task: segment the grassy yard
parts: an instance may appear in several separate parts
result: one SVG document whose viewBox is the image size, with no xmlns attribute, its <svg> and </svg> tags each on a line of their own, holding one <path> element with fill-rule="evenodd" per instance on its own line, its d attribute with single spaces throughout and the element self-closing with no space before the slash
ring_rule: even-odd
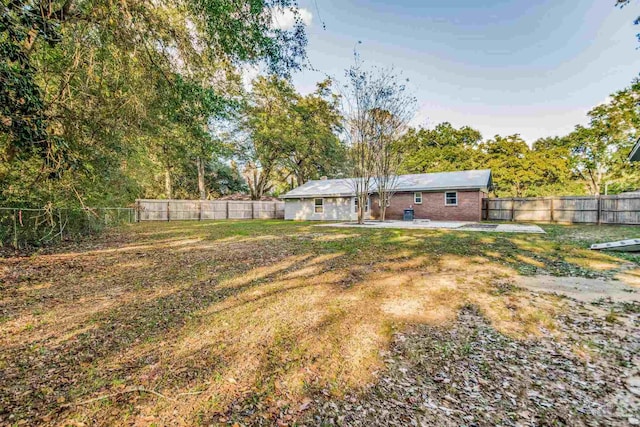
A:
<svg viewBox="0 0 640 427">
<path fill-rule="evenodd" d="M 37 423 L 82 425 L 130 423 L 140 425 L 250 423 L 265 420 L 293 423 L 309 406 L 309 396 L 337 396 L 372 385 L 383 366 L 383 351 L 390 346 L 393 333 L 412 324 L 451 325 L 461 308 L 475 306 L 495 329 L 513 339 L 523 340 L 555 328 L 555 319 L 564 310 L 565 300 L 555 297 L 537 298 L 534 305 L 528 292 L 512 287 L 512 277 L 540 273 L 591 277 L 616 275 L 624 264 L 640 262 L 636 255 L 613 256 L 587 250 L 592 242 L 640 236 L 640 227 L 545 226 L 546 236 L 432 230 L 338 229 L 280 221 L 181 222 L 133 224 L 92 240 L 42 251 L 31 256 L 0 258 L 0 424 Z"/>
</svg>

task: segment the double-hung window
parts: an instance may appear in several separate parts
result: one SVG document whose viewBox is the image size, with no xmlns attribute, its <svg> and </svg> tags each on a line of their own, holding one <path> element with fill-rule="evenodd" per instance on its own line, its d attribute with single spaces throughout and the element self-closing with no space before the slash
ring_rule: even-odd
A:
<svg viewBox="0 0 640 427">
<path fill-rule="evenodd" d="M 414 195 L 414 204 L 422 204 L 423 197 L 422 192 L 415 192 Z"/>
<path fill-rule="evenodd" d="M 445 192 L 445 206 L 457 206 L 458 202 L 457 196 L 457 192 Z"/>
<path fill-rule="evenodd" d="M 317 198 L 315 199 L 314 200 L 314 213 L 323 213 L 324 209 L 324 208 L 323 204 L 324 200 L 323 198 Z"/>
<path fill-rule="evenodd" d="M 355 197 L 354 202 L 354 212 L 358 214 L 359 199 L 358 197 Z M 369 210 L 369 206 L 370 200 L 371 199 L 367 198 L 367 202 L 365 206 L 364 211 L 366 214 Z"/>
</svg>

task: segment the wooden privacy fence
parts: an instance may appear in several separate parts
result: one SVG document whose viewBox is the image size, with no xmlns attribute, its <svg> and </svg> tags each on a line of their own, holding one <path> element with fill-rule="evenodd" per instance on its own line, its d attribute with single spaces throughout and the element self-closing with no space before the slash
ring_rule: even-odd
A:
<svg viewBox="0 0 640 427">
<path fill-rule="evenodd" d="M 143 221 L 199 220 L 244 219 L 284 219 L 284 202 L 280 201 L 230 201 L 208 200 L 171 200 L 149 199 L 138 199 L 136 203 L 136 221 Z"/>
<path fill-rule="evenodd" d="M 522 198 L 491 198 L 483 199 L 482 218 L 486 220 L 498 220 L 544 222 L 575 223 L 620 224 L 640 224 L 640 196 L 621 195 L 613 196 L 574 196 L 552 197 Z"/>
</svg>

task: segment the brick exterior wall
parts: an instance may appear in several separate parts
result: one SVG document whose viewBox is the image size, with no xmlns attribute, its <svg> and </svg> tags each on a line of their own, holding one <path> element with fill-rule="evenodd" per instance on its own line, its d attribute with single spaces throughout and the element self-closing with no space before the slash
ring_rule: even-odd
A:
<svg viewBox="0 0 640 427">
<path fill-rule="evenodd" d="M 414 192 L 401 192 L 395 193 L 391 199 L 391 203 L 386 212 L 386 219 L 393 220 L 399 220 L 403 219 L 403 210 L 413 206 L 414 212 L 414 218 L 419 219 L 463 221 L 480 221 L 482 212 L 482 198 L 486 197 L 485 192 L 477 191 L 457 191 L 458 195 L 458 201 L 457 206 L 445 206 L 445 199 L 444 192 L 422 192 L 422 204 L 414 204 Z M 378 198 L 375 194 L 371 196 L 371 213 L 373 218 L 378 219 L 380 216 L 380 210 L 378 202 Z"/>
</svg>

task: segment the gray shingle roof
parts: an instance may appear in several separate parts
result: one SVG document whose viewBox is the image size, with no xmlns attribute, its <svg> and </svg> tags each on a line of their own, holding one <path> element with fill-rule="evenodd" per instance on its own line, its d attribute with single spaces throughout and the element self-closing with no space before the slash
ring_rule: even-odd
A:
<svg viewBox="0 0 640 427">
<path fill-rule="evenodd" d="M 454 172 L 448 172 L 421 174 L 399 175 L 397 178 L 395 191 L 428 191 L 474 189 L 486 191 L 491 187 L 491 170 L 473 170 Z M 313 180 L 290 191 L 281 197 L 286 198 L 327 197 L 347 197 L 356 195 L 352 178 L 343 179 Z M 375 192 L 375 184 L 371 184 L 371 191 Z"/>
</svg>

